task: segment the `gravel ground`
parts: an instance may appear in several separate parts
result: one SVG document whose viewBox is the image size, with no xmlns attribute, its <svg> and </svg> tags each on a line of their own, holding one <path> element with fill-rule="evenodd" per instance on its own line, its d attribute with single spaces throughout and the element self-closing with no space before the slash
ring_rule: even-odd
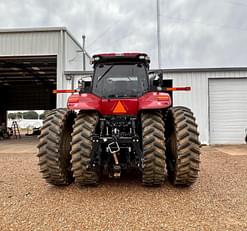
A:
<svg viewBox="0 0 247 231">
<path fill-rule="evenodd" d="M 235 230 L 247 230 L 247 155 L 229 155 L 222 152 L 213 147 L 204 147 L 202 157 L 201 174 L 200 178 L 192 188 L 174 188 L 168 183 L 158 188 L 146 188 L 140 185 L 140 179 L 127 176 L 119 181 L 104 179 L 99 187 L 79 188 L 73 184 L 67 187 L 57 187 L 46 184 L 41 178 L 37 164 L 38 161 L 34 153 L 0 153 L 0 230 L 89 230 Z"/>
</svg>

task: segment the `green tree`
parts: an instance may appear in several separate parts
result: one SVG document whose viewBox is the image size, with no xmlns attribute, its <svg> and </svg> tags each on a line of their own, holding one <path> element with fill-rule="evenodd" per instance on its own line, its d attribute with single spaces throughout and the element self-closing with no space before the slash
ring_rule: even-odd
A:
<svg viewBox="0 0 247 231">
<path fill-rule="evenodd" d="M 26 119 L 38 119 L 38 113 L 34 111 L 28 111 L 23 113 L 23 118 Z"/>
<path fill-rule="evenodd" d="M 43 120 L 44 120 L 46 116 L 49 112 L 49 110 L 45 110 L 42 114 L 41 113 L 39 118 Z"/>
<path fill-rule="evenodd" d="M 8 113 L 8 119 L 12 119 L 12 120 L 16 119 L 16 113 Z"/>
<path fill-rule="evenodd" d="M 19 119 L 21 119 L 23 117 L 23 113 L 21 112 L 17 112 L 16 114 L 16 118 Z"/>
</svg>

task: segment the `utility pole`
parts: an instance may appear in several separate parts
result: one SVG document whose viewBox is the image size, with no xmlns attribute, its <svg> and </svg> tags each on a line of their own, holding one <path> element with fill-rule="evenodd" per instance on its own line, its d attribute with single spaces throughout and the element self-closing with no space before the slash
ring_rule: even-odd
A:
<svg viewBox="0 0 247 231">
<path fill-rule="evenodd" d="M 85 46 L 85 42 L 86 36 L 84 35 L 82 35 L 83 43 L 83 71 L 87 70 L 86 69 L 86 62 L 85 58 L 86 58 Z"/>
<path fill-rule="evenodd" d="M 156 0 L 157 2 L 156 6 L 157 4 L 157 46 L 158 62 L 158 67 L 160 70 L 161 66 L 161 53 L 160 38 L 160 4 L 159 0 Z"/>
</svg>

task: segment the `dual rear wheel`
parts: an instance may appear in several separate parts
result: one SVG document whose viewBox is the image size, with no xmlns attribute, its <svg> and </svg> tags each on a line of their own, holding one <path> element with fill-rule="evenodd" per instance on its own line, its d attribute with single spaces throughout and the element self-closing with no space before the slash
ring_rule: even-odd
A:
<svg viewBox="0 0 247 231">
<path fill-rule="evenodd" d="M 44 179 L 49 183 L 55 185 L 67 185 L 71 183 L 73 179 L 71 168 L 70 156 L 72 127 L 76 116 L 74 113 L 65 109 L 55 109 L 49 113 L 44 121 L 39 140 L 38 148 L 39 150 L 38 154 L 40 170 L 42 174 Z"/>
<path fill-rule="evenodd" d="M 44 122 L 39 139 L 38 152 L 40 170 L 45 180 L 49 183 L 55 185 L 67 185 L 74 181 L 80 185 L 92 185 L 97 184 L 99 177 L 96 171 L 89 170 L 90 160 L 93 145 L 91 138 L 98 122 L 98 116 L 96 112 L 79 113 L 77 116 L 72 112 L 65 109 L 57 109 L 50 112 L 44 121 Z"/>
<path fill-rule="evenodd" d="M 173 107 L 168 110 L 166 121 L 166 158 L 168 177 L 172 184 L 176 185 L 189 186 L 193 184 L 196 180 L 198 178 L 200 161 L 200 151 L 199 134 L 197 130 L 197 126 L 193 114 L 190 109 L 183 107 Z"/>
<path fill-rule="evenodd" d="M 142 150 L 143 154 L 142 159 L 143 174 L 142 179 L 144 185 L 149 186 L 156 186 L 161 185 L 164 181 L 167 171 L 168 177 L 174 185 L 184 185 L 188 186 L 194 183 L 198 176 L 200 159 L 199 158 L 200 154 L 199 147 L 197 127 L 192 113 L 189 109 L 182 107 L 173 107 L 168 110 L 166 116 L 160 111 L 146 111 L 141 114 L 141 123 L 142 131 L 141 135 L 142 141 Z M 77 115 L 73 112 L 62 109 L 52 110 L 46 118 L 41 131 L 38 154 L 40 169 L 46 181 L 51 184 L 56 185 L 69 185 L 73 180 L 80 185 L 96 185 L 99 180 L 99 171 L 90 168 L 91 155 L 93 147 L 92 138 L 98 123 L 99 117 L 96 112 L 81 112 Z"/>
</svg>

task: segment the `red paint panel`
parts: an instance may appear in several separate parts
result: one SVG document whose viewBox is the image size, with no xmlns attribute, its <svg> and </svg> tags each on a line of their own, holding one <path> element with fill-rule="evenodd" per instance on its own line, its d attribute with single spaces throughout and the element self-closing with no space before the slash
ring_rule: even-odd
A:
<svg viewBox="0 0 247 231">
<path fill-rule="evenodd" d="M 171 104 L 171 99 L 168 93 L 160 92 L 149 92 L 143 95 L 143 96 L 139 98 L 139 106 L 138 111 L 142 110 L 153 109 L 163 109 L 169 107 Z"/>
<path fill-rule="evenodd" d="M 93 94 L 88 93 L 84 93 L 82 94 L 77 94 L 71 95 L 68 99 L 67 108 L 73 110 L 95 110 L 100 112 L 101 106 L 101 98 L 100 98 Z M 77 101 L 79 102 L 76 102 Z"/>
<path fill-rule="evenodd" d="M 75 110 L 95 110 L 104 115 L 136 115 L 140 110 L 157 109 L 163 109 L 169 107 L 171 104 L 171 99 L 168 93 L 161 92 L 149 92 L 138 98 L 114 99 L 104 99 L 97 96 L 93 94 L 88 93 L 71 95 L 68 99 L 68 104 L 67 102 L 68 109 Z M 121 110 L 116 110 L 120 106 Z"/>
</svg>

